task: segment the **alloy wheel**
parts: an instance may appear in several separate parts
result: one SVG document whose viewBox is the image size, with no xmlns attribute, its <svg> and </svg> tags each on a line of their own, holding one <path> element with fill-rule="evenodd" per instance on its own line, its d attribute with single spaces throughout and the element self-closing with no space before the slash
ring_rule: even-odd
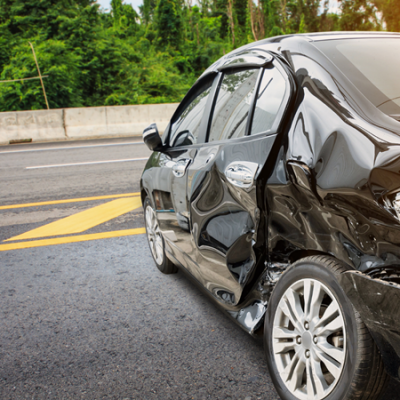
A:
<svg viewBox="0 0 400 400">
<path fill-rule="evenodd" d="M 158 265 L 162 265 L 164 258 L 164 247 L 163 240 L 156 215 L 152 207 L 148 205 L 145 210 L 146 230 L 149 244 L 153 257 Z"/>
<path fill-rule="evenodd" d="M 346 333 L 345 324 L 341 308 L 335 297 L 327 287 L 319 281 L 314 279 L 302 279 L 291 285 L 284 293 L 280 300 L 274 317 L 272 338 L 273 350 L 273 355 L 280 377 L 292 395 L 300 399 L 320 400 L 328 396 L 336 386 L 344 368 L 346 351 Z"/>
</svg>

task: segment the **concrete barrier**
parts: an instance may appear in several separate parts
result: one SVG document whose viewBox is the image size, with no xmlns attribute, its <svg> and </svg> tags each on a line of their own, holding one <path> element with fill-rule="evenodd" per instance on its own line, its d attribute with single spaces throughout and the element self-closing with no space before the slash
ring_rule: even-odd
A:
<svg viewBox="0 0 400 400">
<path fill-rule="evenodd" d="M 140 136 L 144 128 L 153 123 L 157 123 L 160 133 L 164 131 L 178 104 L 171 104 L 138 105 L 126 106 L 95 107 L 15 112 L 0 113 L 0 144 L 7 144 L 11 141 L 21 141 L 30 139 L 35 142 L 40 141 L 47 141 L 103 137 L 124 136 Z"/>
<path fill-rule="evenodd" d="M 56 140 L 65 139 L 64 118 L 64 110 L 57 110 L 43 111 L 38 111 L 8 112 L 0 113 L 0 143 L 4 144 L 8 143 L 12 140 L 17 140 L 31 139 L 37 141 L 49 140 L 48 139 Z"/>
</svg>

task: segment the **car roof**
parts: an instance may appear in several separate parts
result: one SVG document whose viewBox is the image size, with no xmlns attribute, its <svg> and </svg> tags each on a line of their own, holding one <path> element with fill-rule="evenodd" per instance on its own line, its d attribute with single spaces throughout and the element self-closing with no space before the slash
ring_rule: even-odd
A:
<svg viewBox="0 0 400 400">
<path fill-rule="evenodd" d="M 339 32 L 323 32 L 313 33 L 299 34 L 295 36 L 306 38 L 305 39 L 312 42 L 320 41 L 333 40 L 353 39 L 360 38 L 370 38 L 395 37 L 400 38 L 400 33 L 394 32 L 387 32 L 365 31 L 343 31 Z"/>
<path fill-rule="evenodd" d="M 244 46 L 244 48 L 249 47 L 261 46 L 270 44 L 275 43 L 279 43 L 289 39 L 303 40 L 309 42 L 327 41 L 334 40 L 356 39 L 379 38 L 400 38 L 400 33 L 394 32 L 386 32 L 364 31 L 341 31 L 339 32 L 322 32 L 314 33 L 292 34 L 277 36 L 268 38 L 255 42 L 249 44 Z M 229 54 L 236 52 L 234 51 Z"/>
<path fill-rule="evenodd" d="M 308 42 L 308 43 L 324 41 L 352 39 L 383 38 L 400 38 L 400 33 L 388 32 L 362 31 L 349 32 L 345 31 L 340 31 L 338 32 L 321 32 L 315 33 L 293 34 L 282 35 L 268 38 L 253 42 L 234 50 L 222 57 L 204 71 L 199 80 L 210 73 L 215 73 L 227 60 L 240 54 L 254 51 L 255 49 L 280 53 L 281 48 L 279 44 L 289 41 L 302 42 Z"/>
</svg>

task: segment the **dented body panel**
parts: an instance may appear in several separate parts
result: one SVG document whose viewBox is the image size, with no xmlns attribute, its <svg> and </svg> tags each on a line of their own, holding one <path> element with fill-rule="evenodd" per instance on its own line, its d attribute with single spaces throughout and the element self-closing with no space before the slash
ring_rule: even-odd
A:
<svg viewBox="0 0 400 400">
<path fill-rule="evenodd" d="M 342 274 L 340 281 L 346 293 L 368 328 L 374 340 L 378 345 L 388 373 L 396 379 L 400 379 L 400 285 L 375 279 L 355 271 L 350 271 Z"/>
<path fill-rule="evenodd" d="M 230 59 L 246 53 L 268 54 L 285 74 L 290 91 L 276 129 L 265 134 L 245 137 L 231 141 L 206 143 L 209 124 L 204 123 L 200 143 L 186 148 L 165 149 L 162 153 L 155 152 L 149 160 L 142 177 L 142 189 L 156 205 L 155 196 L 167 197 L 171 201 L 156 207 L 169 256 L 192 276 L 240 326 L 254 335 L 261 324 L 274 285 L 290 264 L 308 255 L 325 254 L 341 260 L 352 272 L 345 273 L 342 279 L 344 289 L 370 330 L 382 354 L 389 373 L 398 379 L 400 364 L 399 329 L 397 299 L 400 295 L 400 287 L 370 278 L 369 271 L 390 268 L 400 271 L 400 222 L 391 202 L 394 193 L 400 190 L 400 122 L 380 111 L 364 97 L 337 67 L 319 50 L 317 41 L 324 40 L 323 35 L 297 35 L 268 39 L 248 45 L 229 54 L 210 67 L 198 81 L 209 75 L 217 76 Z M 246 188 L 240 188 L 227 178 L 227 166 L 238 161 L 256 163 L 257 169 L 253 184 Z M 172 177 L 168 165 L 184 158 L 190 159 L 186 174 L 180 178 Z M 212 101 L 204 118 L 209 118 Z"/>
<path fill-rule="evenodd" d="M 374 114 L 380 113 L 372 121 L 364 115 L 371 107 L 366 101 L 354 104 L 355 93 L 350 92 L 351 87 L 323 54 L 308 43 L 301 43 L 292 52 L 282 46 L 282 52 L 291 64 L 300 88 L 301 101 L 295 112 L 286 138 L 282 139 L 282 148 L 276 166 L 280 165 L 285 174 L 273 173 L 266 186 L 266 196 L 269 209 L 269 252 L 276 261 L 283 262 L 290 260 L 293 253 L 300 250 L 313 250 L 335 256 L 355 269 L 365 271 L 376 266 L 400 264 L 400 225 L 396 215 L 384 204 L 383 195 L 400 187 L 400 131 L 400 123 L 376 110 Z"/>
</svg>

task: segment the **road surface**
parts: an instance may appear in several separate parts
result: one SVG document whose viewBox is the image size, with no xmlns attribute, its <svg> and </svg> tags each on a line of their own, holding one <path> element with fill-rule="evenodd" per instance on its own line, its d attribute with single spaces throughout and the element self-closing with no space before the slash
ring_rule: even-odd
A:
<svg viewBox="0 0 400 400">
<path fill-rule="evenodd" d="M 140 174 L 150 153 L 143 144 L 132 139 L 104 140 L 22 145 L 0 147 L 0 399 L 261 399 L 270 400 L 278 398 L 268 374 L 261 343 L 249 336 L 231 321 L 181 273 L 170 276 L 160 274 L 153 263 L 143 231 L 143 215 L 138 196 Z M 392 382 L 385 400 L 397 400 L 400 386 Z"/>
</svg>

